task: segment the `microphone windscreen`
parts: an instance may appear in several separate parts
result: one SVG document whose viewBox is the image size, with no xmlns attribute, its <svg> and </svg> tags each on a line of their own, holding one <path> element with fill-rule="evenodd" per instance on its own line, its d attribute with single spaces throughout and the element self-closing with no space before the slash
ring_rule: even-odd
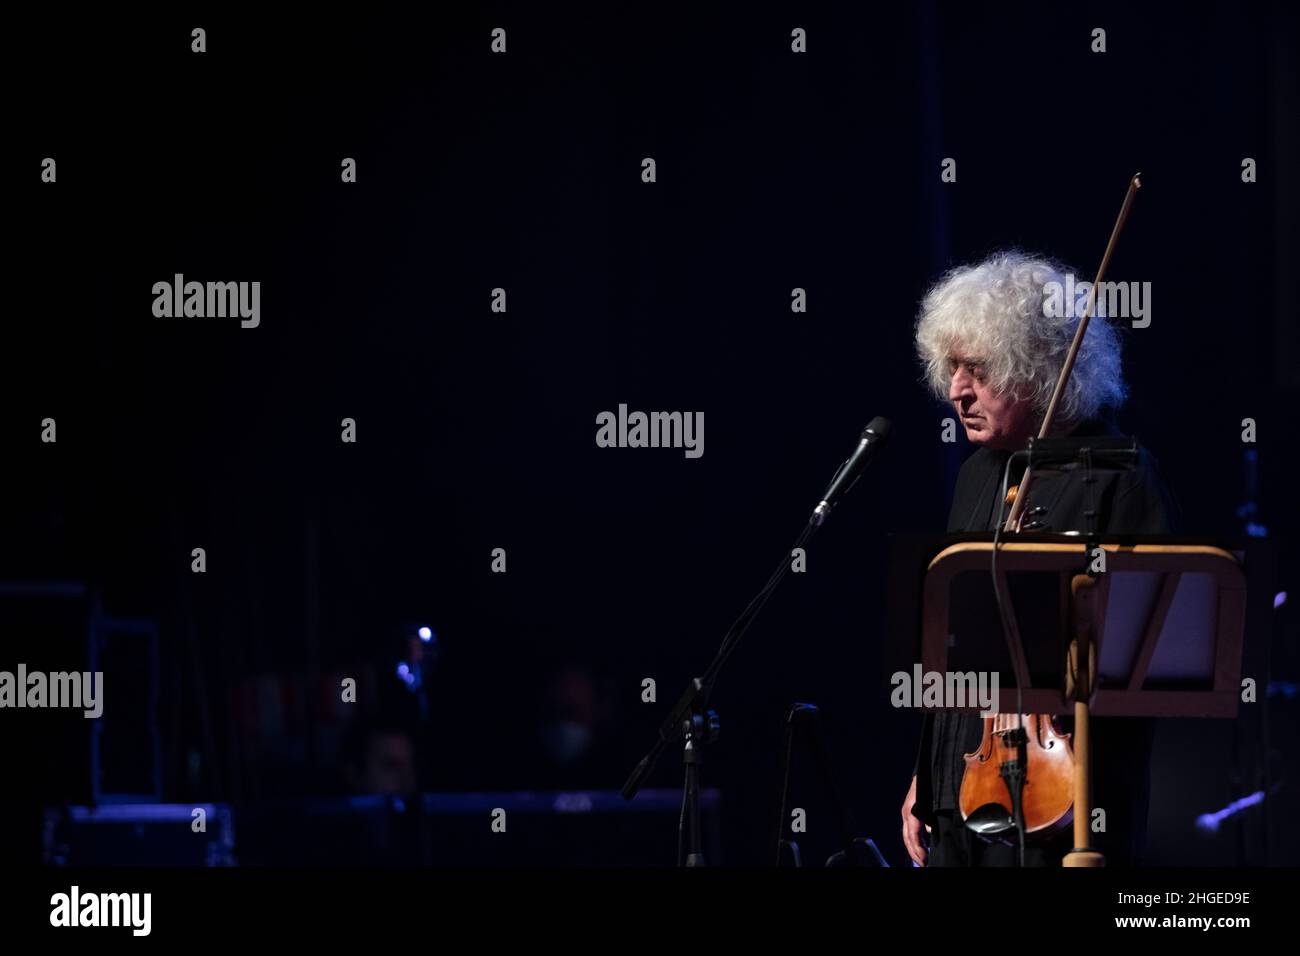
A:
<svg viewBox="0 0 1300 956">
<path fill-rule="evenodd" d="M 877 416 L 869 423 L 864 432 L 862 437 L 866 438 L 869 434 L 875 437 L 877 443 L 882 444 L 887 441 L 892 430 L 892 425 L 890 421 L 883 417 Z"/>
</svg>

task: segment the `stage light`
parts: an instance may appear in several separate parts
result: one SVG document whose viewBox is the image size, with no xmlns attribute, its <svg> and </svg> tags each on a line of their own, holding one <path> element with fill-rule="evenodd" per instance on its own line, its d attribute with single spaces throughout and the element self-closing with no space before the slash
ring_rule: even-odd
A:
<svg viewBox="0 0 1300 956">
<path fill-rule="evenodd" d="M 432 630 L 427 626 L 421 626 L 418 631 L 418 635 L 422 641 L 427 642 L 431 641 L 433 634 Z"/>
</svg>

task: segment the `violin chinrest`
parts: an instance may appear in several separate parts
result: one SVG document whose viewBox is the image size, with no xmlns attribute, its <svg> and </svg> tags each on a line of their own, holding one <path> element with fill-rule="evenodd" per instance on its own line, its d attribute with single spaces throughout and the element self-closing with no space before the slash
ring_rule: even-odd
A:
<svg viewBox="0 0 1300 956">
<path fill-rule="evenodd" d="M 966 826 L 977 834 L 986 839 L 990 839 L 1015 828 L 1015 822 L 1005 806 L 997 803 L 987 803 L 975 809 L 964 821 Z"/>
</svg>

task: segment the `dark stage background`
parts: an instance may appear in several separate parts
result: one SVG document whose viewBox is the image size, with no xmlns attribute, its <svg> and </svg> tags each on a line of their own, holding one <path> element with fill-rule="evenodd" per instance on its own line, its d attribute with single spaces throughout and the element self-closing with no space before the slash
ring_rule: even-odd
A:
<svg viewBox="0 0 1300 956">
<path fill-rule="evenodd" d="M 3 365 L 4 498 L 0 579 L 80 583 L 70 597 L 8 598 L 2 664 L 75 658 L 95 595 L 106 614 L 154 622 L 158 633 L 160 798 L 242 804 L 354 792 L 345 770 L 357 712 L 373 727 L 411 722 L 412 699 L 393 674 L 412 624 L 433 627 L 440 652 L 417 742 L 424 791 L 616 789 L 650 742 L 658 722 L 795 536 L 831 474 L 873 415 L 892 418 L 894 442 L 811 546 L 807 573 L 789 577 L 724 673 L 716 698 L 725 726 L 704 773 L 722 799 L 722 859 L 766 863 L 776 820 L 782 716 L 793 700 L 821 705 L 829 750 L 860 826 L 896 865 L 907 861 L 897 831 L 919 720 L 889 708 L 883 665 L 887 533 L 942 530 L 956 470 L 971 447 L 940 441 L 945 410 L 924 396 L 911 340 L 919 297 L 944 270 L 1009 245 L 1057 256 L 1091 279 L 1131 174 L 1144 182 L 1108 278 L 1153 283 L 1152 326 L 1123 333 L 1132 398 L 1119 420 L 1158 456 L 1191 533 L 1242 535 L 1247 519 L 1265 527 L 1291 601 L 1253 641 L 1274 644 L 1273 681 L 1295 681 L 1296 524 L 1287 411 L 1298 399 L 1295 11 L 1292 6 L 1232 2 L 1187 8 L 894 5 L 563 12 L 526 5 L 456 12 L 312 11 L 282 22 L 215 12 L 42 19 L 12 30 L 8 175 L 14 194 Z M 1262 765 L 1257 715 L 1234 723 L 1170 722 L 1158 741 L 1151 840 L 1157 862 L 1265 862 L 1297 862 L 1296 699 L 1271 697 L 1273 823 L 1197 837 L 1191 819 L 1258 788 Z M 26 859 L 38 858 L 39 807 L 91 798 L 85 720 L 12 711 L 4 827 Z M 154 319 L 150 286 L 177 273 L 198 281 L 262 281 L 262 321 Z M 618 407 L 704 412 L 705 454 L 596 447 L 595 416 Z M 798 784 L 812 860 L 836 849 L 829 808 L 805 763 Z M 335 704 L 345 676 L 361 684 L 354 712 Z M 652 784 L 678 786 L 680 760 L 662 761 Z M 675 852 L 672 814 L 659 821 L 665 864 Z M 1258 493 L 1246 489 L 1246 449 L 1257 452 Z M 57 184 L 39 182 L 43 157 L 57 159 Z M 808 30 L 808 53 L 790 52 L 792 28 Z M 57 419 L 57 444 L 39 442 L 43 418 Z M 207 53 L 190 52 L 192 27 L 207 29 Z M 508 53 L 489 52 L 495 26 L 507 29 Z M 808 313 L 791 313 L 792 288 L 807 289 Z M 1258 183 L 1241 182 L 1242 158 L 1258 160 Z M 357 159 L 357 183 L 340 182 L 342 158 Z M 957 159 L 957 182 L 940 182 L 942 158 Z M 492 549 L 507 549 L 507 573 L 491 573 Z M 1096 26 L 1107 29 L 1107 53 L 1089 52 Z M 492 288 L 506 289 L 508 312 L 490 311 Z M 1245 417 L 1258 422 L 1258 444 L 1241 443 Z M 658 182 L 641 182 L 642 158 L 656 159 Z M 194 547 L 206 548 L 207 572 L 190 573 Z M 357 442 L 340 441 L 342 418 L 356 419 Z M 658 703 L 641 702 L 645 677 L 657 680 Z"/>
</svg>

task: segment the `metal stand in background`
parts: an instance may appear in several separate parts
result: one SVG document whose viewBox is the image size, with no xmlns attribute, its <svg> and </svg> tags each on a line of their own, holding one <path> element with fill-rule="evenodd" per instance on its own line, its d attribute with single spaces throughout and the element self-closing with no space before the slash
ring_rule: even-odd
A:
<svg viewBox="0 0 1300 956">
<path fill-rule="evenodd" d="M 804 865 L 798 843 L 783 836 L 787 816 L 796 732 L 801 730 L 814 761 L 824 789 L 830 799 L 840 830 L 841 844 L 844 848 L 831 856 L 826 862 L 826 867 L 886 867 L 890 866 L 871 839 L 854 836 L 857 831 L 856 821 L 842 795 L 831 768 L 831 762 L 820 732 L 820 709 L 812 703 L 794 703 L 790 709 L 785 720 L 783 782 L 780 808 L 777 821 L 776 864 L 779 868 L 788 854 L 796 868 Z"/>
<path fill-rule="evenodd" d="M 700 768 L 703 761 L 702 747 L 716 740 L 720 729 L 720 722 L 716 711 L 706 709 L 703 713 L 693 710 L 683 730 L 685 775 L 683 813 L 687 815 L 687 820 L 679 822 L 678 866 L 695 867 L 706 865 L 702 849 L 702 831 L 700 819 Z"/>
<path fill-rule="evenodd" d="M 703 678 L 694 678 L 661 726 L 658 739 L 652 749 L 638 764 L 620 792 L 625 800 L 632 800 L 668 745 L 680 737 L 683 742 L 683 759 L 685 770 L 682 807 L 678 828 L 677 866 L 704 867 L 699 800 L 701 785 L 702 748 L 716 740 L 720 730 L 720 716 L 707 706 L 708 690 Z"/>
</svg>

